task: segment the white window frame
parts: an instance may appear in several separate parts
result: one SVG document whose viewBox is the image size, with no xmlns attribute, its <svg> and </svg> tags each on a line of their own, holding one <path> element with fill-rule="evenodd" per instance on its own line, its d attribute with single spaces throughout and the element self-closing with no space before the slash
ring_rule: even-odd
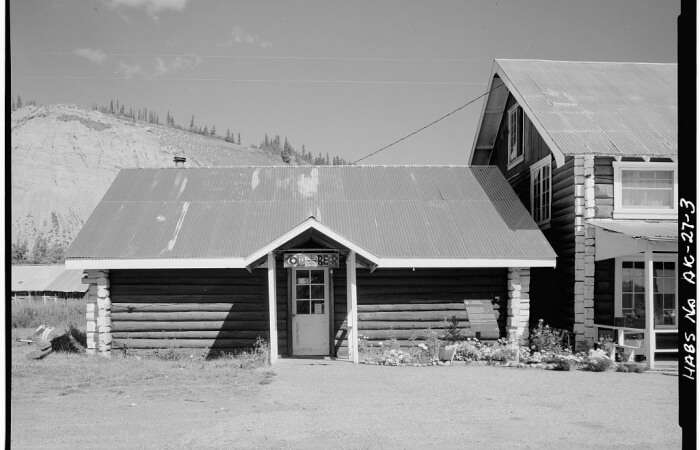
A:
<svg viewBox="0 0 700 450">
<path fill-rule="evenodd" d="M 552 187 L 552 174 L 551 155 L 547 155 L 547 156 L 538 161 L 530 166 L 530 212 L 534 220 L 534 209 L 535 205 L 534 190 L 535 185 L 534 183 L 535 177 L 534 175 L 544 167 L 548 167 L 549 179 L 549 188 L 547 202 L 547 215 L 546 219 L 540 219 L 536 224 L 543 226 L 549 226 L 551 219 Z M 542 192 L 542 183 L 540 183 L 540 192 Z"/>
<path fill-rule="evenodd" d="M 524 112 L 520 106 L 516 103 L 509 108 L 507 114 L 508 135 L 507 156 L 507 169 L 510 170 L 524 160 L 525 151 L 523 130 L 524 128 Z M 512 148 L 512 133 L 516 133 L 515 145 L 520 148 L 515 150 L 517 155 L 517 150 L 520 150 L 520 154 L 511 160 Z M 511 116 L 515 113 L 515 127 L 512 126 Z M 520 123 L 518 127 L 518 115 L 520 116 Z"/>
<path fill-rule="evenodd" d="M 622 261 L 641 262 L 645 262 L 644 255 L 629 255 L 615 258 L 615 269 L 614 308 L 614 317 L 622 317 Z M 655 262 L 675 262 L 676 275 L 675 280 L 676 309 L 678 307 L 679 302 L 678 287 L 678 278 L 677 276 L 679 268 L 677 254 L 671 253 L 654 253 L 652 259 L 652 264 Z M 654 325 L 654 330 L 674 329 L 678 329 L 678 313 L 675 325 Z M 645 296 L 646 294 L 646 289 L 649 288 L 653 289 L 653 286 L 647 288 L 645 278 Z M 645 315 L 649 313 L 645 309 Z M 652 310 L 651 314 L 655 313 Z"/>
<path fill-rule="evenodd" d="M 628 219 L 672 219 L 677 217 L 678 212 L 677 208 L 678 198 L 677 166 L 675 162 L 656 162 L 634 161 L 613 161 L 614 177 L 614 190 L 613 194 L 614 200 L 613 218 Z M 628 208 L 626 209 L 622 207 L 622 170 L 634 170 L 638 171 L 643 170 L 651 171 L 658 170 L 673 171 L 673 209 L 645 208 Z"/>
</svg>

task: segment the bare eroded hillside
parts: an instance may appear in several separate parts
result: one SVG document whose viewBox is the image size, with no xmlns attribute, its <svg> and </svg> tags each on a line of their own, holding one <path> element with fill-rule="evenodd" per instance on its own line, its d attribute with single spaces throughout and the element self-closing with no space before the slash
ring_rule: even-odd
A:
<svg viewBox="0 0 700 450">
<path fill-rule="evenodd" d="M 173 128 L 131 121 L 74 106 L 62 105 L 26 106 L 11 113 L 12 242 L 26 241 L 30 247 L 38 233 L 47 235 L 52 242 L 69 243 L 108 188 L 120 168 L 133 167 L 171 167 L 174 154 L 185 154 L 189 167 L 231 165 L 269 165 L 282 163 L 280 156 L 257 148 L 243 146 Z"/>
</svg>

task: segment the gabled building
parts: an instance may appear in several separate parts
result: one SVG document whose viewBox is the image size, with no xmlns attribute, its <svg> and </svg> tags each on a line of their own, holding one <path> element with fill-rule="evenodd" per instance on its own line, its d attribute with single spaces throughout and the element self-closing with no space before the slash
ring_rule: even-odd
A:
<svg viewBox="0 0 700 450">
<path fill-rule="evenodd" d="M 17 302 L 31 301 L 36 302 L 56 302 L 60 300 L 83 300 L 88 289 L 88 285 L 82 282 L 83 271 L 79 270 L 66 270 L 64 265 L 60 264 L 45 265 L 33 264 L 11 265 L 11 283 L 12 301 Z"/>
<path fill-rule="evenodd" d="M 252 345 L 259 336 L 270 341 L 272 361 L 279 355 L 328 355 L 357 360 L 359 335 L 371 340 L 396 339 L 402 344 L 444 327 L 454 315 L 462 328 L 469 329 L 464 300 L 488 301 L 497 315 L 498 336 L 521 337 L 529 319 L 529 269 L 555 266 L 555 253 L 497 167 L 435 166 L 288 166 L 258 167 L 141 169 L 122 169 L 66 253 L 66 266 L 85 271 L 88 284 L 88 350 L 108 355 L 112 348 L 151 349 L 175 347 L 196 348 L 209 352 L 231 351 Z"/>
<path fill-rule="evenodd" d="M 677 336 L 677 151 L 677 65 L 671 64 L 521 60 L 496 59 L 494 63 L 479 125 L 468 161 L 473 166 L 496 165 L 503 174 L 557 253 L 556 269 L 533 268 L 531 286 L 531 320 L 543 319 L 555 326 L 572 330 L 580 347 L 606 336 L 631 345 L 643 337 L 642 353 L 653 363 L 653 356 L 675 351 Z"/>
</svg>

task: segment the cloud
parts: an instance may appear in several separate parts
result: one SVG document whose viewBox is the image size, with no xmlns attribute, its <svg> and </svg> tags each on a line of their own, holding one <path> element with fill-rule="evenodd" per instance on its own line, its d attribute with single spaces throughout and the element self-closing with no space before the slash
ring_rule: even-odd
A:
<svg viewBox="0 0 700 450">
<path fill-rule="evenodd" d="M 198 66 L 202 61 L 201 57 L 194 55 L 179 55 L 168 61 L 160 57 L 156 57 L 155 64 L 156 67 L 153 76 L 160 76 L 169 73 L 184 70 L 190 70 Z"/>
<path fill-rule="evenodd" d="M 231 31 L 229 39 L 221 44 L 222 46 L 231 47 L 238 44 L 257 46 L 263 48 L 268 48 L 272 46 L 271 43 L 261 38 L 260 36 L 250 33 L 236 24 Z"/>
<path fill-rule="evenodd" d="M 138 63 L 131 64 L 120 60 L 115 70 L 116 74 L 126 79 L 130 79 L 137 76 L 142 78 L 151 79 L 181 71 L 190 70 L 198 66 L 203 59 L 197 55 L 179 55 L 169 59 L 161 57 L 156 57 L 153 61 L 153 69 L 146 68 Z"/>
<path fill-rule="evenodd" d="M 140 65 L 136 64 L 130 64 L 120 61 L 115 72 L 120 75 L 126 79 L 130 79 L 139 74 L 143 74 L 143 71 Z"/>
<path fill-rule="evenodd" d="M 154 14 L 163 11 L 171 10 L 172 11 L 182 11 L 188 2 L 188 0 L 105 0 L 110 7 L 117 7 L 121 6 L 135 8 L 143 8 L 150 14 Z"/>
<path fill-rule="evenodd" d="M 86 59 L 91 62 L 96 64 L 100 64 L 106 60 L 107 56 L 103 51 L 98 49 L 84 48 L 73 49 L 73 54 L 81 57 Z"/>
</svg>

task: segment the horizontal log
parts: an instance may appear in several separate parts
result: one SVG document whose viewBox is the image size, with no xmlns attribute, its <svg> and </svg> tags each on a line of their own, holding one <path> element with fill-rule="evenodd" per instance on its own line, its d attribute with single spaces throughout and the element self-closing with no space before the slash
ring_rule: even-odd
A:
<svg viewBox="0 0 700 450">
<path fill-rule="evenodd" d="M 212 278 L 204 277 L 200 278 L 196 277 L 177 277 L 173 278 L 151 277 L 133 277 L 111 278 L 111 286 L 147 286 L 151 287 L 156 286 L 225 286 L 229 288 L 239 286 L 258 287 L 262 287 L 266 286 L 267 278 L 253 277 L 241 278 L 243 277 L 228 277 Z"/>
<path fill-rule="evenodd" d="M 222 339 L 239 338 L 254 339 L 258 337 L 267 337 L 267 330 L 254 331 L 244 330 L 231 330 L 215 331 L 199 330 L 197 331 L 147 331 L 125 332 L 112 332 L 113 339 Z"/>
<path fill-rule="evenodd" d="M 145 294 L 122 294 L 111 292 L 112 303 L 176 303 L 180 302 L 189 303 L 258 303 L 267 305 L 267 301 L 266 292 L 245 295 L 241 294 L 177 294 L 167 293 Z"/>
<path fill-rule="evenodd" d="M 358 331 L 358 334 L 365 337 L 370 340 L 401 339 L 407 340 L 411 338 L 420 339 L 424 339 L 427 337 L 428 329 L 416 329 L 414 330 L 364 330 Z M 469 329 L 461 330 L 464 337 L 473 336 Z M 437 333 L 440 338 L 445 335 L 446 330 L 431 330 Z"/>
<path fill-rule="evenodd" d="M 463 301 L 448 303 L 414 303 L 382 304 L 376 304 L 372 305 L 366 304 L 358 304 L 358 312 L 398 311 L 444 311 L 448 310 L 463 311 L 466 309 Z"/>
<path fill-rule="evenodd" d="M 215 331 L 222 330 L 267 330 L 269 326 L 269 321 L 251 321 L 253 320 L 239 321 L 234 320 L 226 321 L 184 321 L 180 322 L 176 321 L 172 322 L 134 321 L 116 321 L 112 320 L 112 332 L 125 331 L 174 331 L 207 330 Z M 286 329 L 286 320 L 278 320 L 278 329 Z"/>
<path fill-rule="evenodd" d="M 368 287 L 381 288 L 396 287 L 406 289 L 423 288 L 427 289 L 444 288 L 463 288 L 466 286 L 488 286 L 501 279 L 502 274 L 479 277 L 460 277 L 445 279 L 435 279 L 424 277 L 420 277 L 412 278 L 408 277 L 402 278 L 372 278 L 368 277 L 358 278 L 357 282 L 359 287 Z"/>
<path fill-rule="evenodd" d="M 383 293 L 373 292 L 363 292 L 361 289 L 358 295 L 358 302 L 363 305 L 376 304 L 422 304 L 429 300 L 434 299 L 436 295 L 442 296 L 438 301 L 445 303 L 455 303 L 460 302 L 466 299 L 491 299 L 495 296 L 501 296 L 505 295 L 507 278 L 505 276 L 498 285 L 489 289 L 475 290 L 470 290 L 464 289 L 460 292 L 449 293 L 438 289 L 432 289 L 425 293 L 409 292 L 404 293 L 398 292 L 387 292 Z"/>
<path fill-rule="evenodd" d="M 384 312 L 358 313 L 358 321 L 431 321 L 450 320 L 454 315 L 460 320 L 467 321 L 466 311 L 427 311 L 411 312 L 399 311 L 397 312 Z"/>
<path fill-rule="evenodd" d="M 267 312 L 235 312 L 231 313 L 223 311 L 210 312 L 204 311 L 196 311 L 193 312 L 112 312 L 112 321 L 162 321 L 166 322 L 177 321 L 206 321 L 243 320 L 247 319 L 254 320 L 265 320 L 267 316 Z M 278 317 L 282 314 L 286 315 L 285 311 L 278 311 Z"/>
<path fill-rule="evenodd" d="M 451 325 L 448 319 L 447 324 L 444 320 L 432 321 L 358 321 L 358 330 L 376 330 L 399 329 L 407 330 L 416 329 L 424 329 L 428 328 L 437 329 L 442 329 Z M 334 324 L 337 329 L 345 329 L 343 323 L 345 321 L 335 321 Z M 468 320 L 461 320 L 458 324 L 459 328 L 468 327 Z"/>
<path fill-rule="evenodd" d="M 117 347 L 123 347 L 139 349 L 146 349 L 191 348 L 243 347 L 255 345 L 256 339 L 247 339 L 241 338 L 239 339 L 174 339 L 170 340 L 166 339 L 121 339 L 113 341 Z"/>
<path fill-rule="evenodd" d="M 167 284 L 150 285 L 144 284 L 131 284 L 129 285 L 113 283 L 110 289 L 112 295 L 147 295 L 151 294 L 170 295 L 205 295 L 209 294 L 226 295 L 233 295 L 240 294 L 249 295 L 254 294 L 264 295 L 266 291 L 265 285 L 252 285 L 248 286 L 242 285 L 232 285 L 228 286 L 222 285 L 189 285 Z"/>
<path fill-rule="evenodd" d="M 205 311 L 209 312 L 224 311 L 228 312 L 233 311 L 263 312 L 267 315 L 267 305 L 252 303 L 124 303 L 112 302 L 112 313 L 119 312 L 188 312 Z"/>
</svg>

